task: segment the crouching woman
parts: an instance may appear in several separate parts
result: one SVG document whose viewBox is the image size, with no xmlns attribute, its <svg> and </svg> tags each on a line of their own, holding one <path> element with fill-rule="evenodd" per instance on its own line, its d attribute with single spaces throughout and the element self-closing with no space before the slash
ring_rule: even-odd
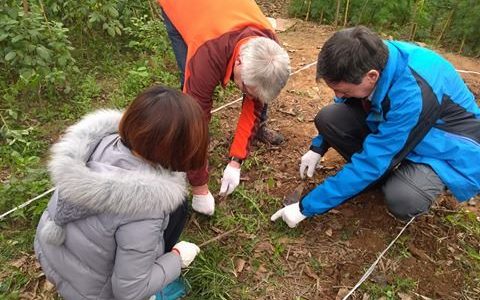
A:
<svg viewBox="0 0 480 300">
<path fill-rule="evenodd" d="M 62 139 L 53 146 L 49 170 L 56 189 L 39 223 L 34 244 L 36 255 L 48 280 L 54 283 L 60 295 L 66 299 L 144 299 L 156 294 L 161 297 L 161 291 L 180 276 L 181 268 L 189 265 L 200 250 L 195 244 L 177 241 L 185 225 L 187 213 L 185 171 L 202 167 L 206 158 L 208 130 L 202 111 L 196 101 L 181 92 L 161 86 L 155 86 L 141 92 L 123 114 L 116 110 L 100 110 L 86 116 L 76 124 L 70 127 Z"/>
</svg>

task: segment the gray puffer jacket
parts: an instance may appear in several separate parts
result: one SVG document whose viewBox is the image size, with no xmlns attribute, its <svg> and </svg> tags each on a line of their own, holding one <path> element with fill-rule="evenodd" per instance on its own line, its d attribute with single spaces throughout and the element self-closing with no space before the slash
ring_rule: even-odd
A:
<svg viewBox="0 0 480 300">
<path fill-rule="evenodd" d="M 116 133 L 122 112 L 114 110 L 101 110 L 87 116 L 74 126 L 70 127 L 65 135 L 52 149 L 52 157 L 49 168 L 56 190 L 40 220 L 34 244 L 36 255 L 48 279 L 53 282 L 61 295 L 66 299 L 143 299 L 153 295 L 180 275 L 181 263 L 179 256 L 171 252 L 165 253 L 163 235 L 169 221 L 169 214 L 182 204 L 186 195 L 185 173 L 172 172 L 146 163 L 132 154 L 123 144 Z"/>
</svg>

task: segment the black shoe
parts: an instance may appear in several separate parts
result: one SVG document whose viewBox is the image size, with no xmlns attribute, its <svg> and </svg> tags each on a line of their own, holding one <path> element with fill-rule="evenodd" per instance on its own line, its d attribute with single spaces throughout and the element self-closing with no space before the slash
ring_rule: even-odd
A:
<svg viewBox="0 0 480 300">
<path fill-rule="evenodd" d="M 264 125 L 259 128 L 256 135 L 256 139 L 261 142 L 272 145 L 279 145 L 283 143 L 285 139 L 284 140 L 284 136 L 280 133 L 274 130 L 268 128 Z"/>
</svg>

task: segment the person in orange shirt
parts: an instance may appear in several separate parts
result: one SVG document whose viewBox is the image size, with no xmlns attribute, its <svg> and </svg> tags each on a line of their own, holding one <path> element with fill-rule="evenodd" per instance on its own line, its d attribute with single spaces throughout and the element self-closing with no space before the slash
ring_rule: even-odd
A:
<svg viewBox="0 0 480 300">
<path fill-rule="evenodd" d="M 214 90 L 219 83 L 224 87 L 231 79 L 243 93 L 243 100 L 241 112 L 229 154 L 230 160 L 224 171 L 221 184 L 220 195 L 227 195 L 233 192 L 240 182 L 240 170 L 242 161 L 247 157 L 250 143 L 253 138 L 276 144 L 283 142 L 283 136 L 265 127 L 267 103 L 276 98 L 287 82 L 290 72 L 290 64 L 288 54 L 279 44 L 272 27 L 267 19 L 253 0 L 222 1 L 212 0 L 157 0 L 161 7 L 165 23 L 181 73 L 181 80 L 183 91 L 192 96 L 199 102 L 204 111 L 207 123 L 211 120 L 212 99 Z M 214 214 L 215 201 L 208 187 L 208 162 L 205 167 L 187 173 L 193 192 L 192 208 L 201 213 L 209 215 Z"/>
</svg>

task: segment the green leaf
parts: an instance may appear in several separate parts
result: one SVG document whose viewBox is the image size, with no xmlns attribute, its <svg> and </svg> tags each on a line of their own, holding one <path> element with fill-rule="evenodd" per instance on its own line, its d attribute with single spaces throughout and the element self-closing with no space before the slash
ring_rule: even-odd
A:
<svg viewBox="0 0 480 300">
<path fill-rule="evenodd" d="M 15 43 L 23 39 L 24 39 L 23 35 L 18 35 L 14 37 L 13 37 L 11 41 L 13 43 Z"/>
<path fill-rule="evenodd" d="M 44 47 L 42 46 L 38 46 L 36 49 L 37 54 L 42 58 L 45 60 L 49 60 L 50 58 L 50 54 L 48 50 Z"/>
<path fill-rule="evenodd" d="M 27 81 L 35 74 L 35 70 L 31 69 L 24 69 L 20 71 L 20 77 Z"/>
<path fill-rule="evenodd" d="M 115 31 L 112 27 L 108 27 L 107 31 L 110 36 L 114 37 L 115 35 Z"/>
<path fill-rule="evenodd" d="M 3 33 L 5 34 L 0 35 L 0 42 L 6 39 L 9 35 L 8 33 Z"/>
<path fill-rule="evenodd" d="M 8 61 L 13 60 L 16 56 L 16 52 L 14 51 L 10 51 L 12 52 L 7 53 L 5 57 L 5 60 Z"/>
<path fill-rule="evenodd" d="M 108 9 L 108 11 L 111 17 L 112 16 L 113 18 L 117 18 L 119 15 L 118 11 L 112 6 L 109 6 Z"/>
<path fill-rule="evenodd" d="M 128 47 L 132 48 L 133 47 L 140 45 L 141 44 L 137 41 L 130 41 L 128 45 Z"/>
<path fill-rule="evenodd" d="M 7 111 L 8 115 L 14 119 L 15 120 L 19 119 L 18 118 L 18 114 L 17 111 L 11 109 L 7 109 Z"/>
<path fill-rule="evenodd" d="M 58 58 L 58 64 L 63 67 L 66 65 L 67 61 L 67 57 L 66 56 L 62 56 Z"/>
</svg>

